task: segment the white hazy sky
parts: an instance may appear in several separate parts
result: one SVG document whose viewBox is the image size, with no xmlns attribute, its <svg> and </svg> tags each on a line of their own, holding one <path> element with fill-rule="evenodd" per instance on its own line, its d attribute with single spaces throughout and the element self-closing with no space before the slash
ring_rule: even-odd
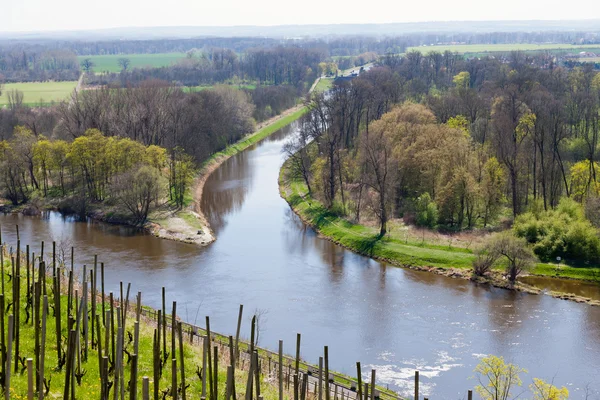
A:
<svg viewBox="0 0 600 400">
<path fill-rule="evenodd" d="M 368 0 L 359 1 L 305 0 L 294 1 L 286 0 L 66 0 L 0 0 L 0 32 L 95 29 L 118 27 L 179 26 L 281 25 L 296 24 L 419 22 L 425 21 L 478 20 L 533 20 L 586 19 L 600 18 L 600 0 L 594 0 Z"/>
</svg>

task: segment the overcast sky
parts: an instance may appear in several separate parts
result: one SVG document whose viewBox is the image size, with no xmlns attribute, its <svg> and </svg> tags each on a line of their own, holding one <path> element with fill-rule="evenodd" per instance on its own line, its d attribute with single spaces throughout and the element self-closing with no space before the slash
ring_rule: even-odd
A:
<svg viewBox="0 0 600 400">
<path fill-rule="evenodd" d="M 36 31 L 94 29 L 118 27 L 267 25 L 346 23 L 372 23 L 474 20 L 530 20 L 587 19 L 600 18 L 600 0 L 594 0 L 365 0 L 361 1 L 303 0 L 298 1 L 282 0 L 57 0 L 0 0 L 0 31 Z"/>
</svg>

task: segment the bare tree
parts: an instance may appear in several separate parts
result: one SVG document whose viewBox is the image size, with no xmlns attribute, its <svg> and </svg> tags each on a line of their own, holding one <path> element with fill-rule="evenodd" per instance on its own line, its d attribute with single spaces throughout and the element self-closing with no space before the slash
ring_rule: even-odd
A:
<svg viewBox="0 0 600 400">
<path fill-rule="evenodd" d="M 300 122 L 300 126 L 299 133 L 285 143 L 282 150 L 288 157 L 289 161 L 291 178 L 302 178 L 307 186 L 309 196 L 312 191 L 310 182 L 311 178 L 311 166 L 314 159 L 313 153 L 308 146 L 312 139 L 308 118 L 303 117 Z"/>
<path fill-rule="evenodd" d="M 503 257 L 507 261 L 506 272 L 509 282 L 514 283 L 520 273 L 532 267 L 537 259 L 528 245 L 525 239 L 516 237 L 509 231 L 496 234 L 491 237 L 486 245 L 485 250 L 490 254 L 497 255 L 497 257 Z"/>
<path fill-rule="evenodd" d="M 265 326 L 268 320 L 267 317 L 269 311 L 268 309 L 256 308 L 254 312 L 254 316 L 256 317 L 256 323 L 255 342 L 255 346 L 258 346 L 259 342 L 260 334 L 266 330 Z"/>
<path fill-rule="evenodd" d="M 366 131 L 361 135 L 359 152 L 360 162 L 362 166 L 363 177 L 362 181 L 367 187 L 369 192 L 373 195 L 371 199 L 371 208 L 379 220 L 380 228 L 379 236 L 382 237 L 387 233 L 387 224 L 390 213 L 392 184 L 394 179 L 395 161 L 392 155 L 392 146 L 387 137 L 386 127 L 389 125 L 382 121 L 376 121 L 372 126 L 371 131 Z"/>
<path fill-rule="evenodd" d="M 151 206 L 164 190 L 163 180 L 158 171 L 152 167 L 147 166 L 143 166 L 135 171 L 129 171 L 116 178 L 113 187 L 114 195 L 132 215 L 135 223 L 141 225 L 146 221 Z"/>
<path fill-rule="evenodd" d="M 23 92 L 16 89 L 13 89 L 9 91 L 8 90 L 7 95 L 9 106 L 9 108 L 13 111 L 20 109 L 23 105 L 23 100 L 24 96 Z"/>
</svg>

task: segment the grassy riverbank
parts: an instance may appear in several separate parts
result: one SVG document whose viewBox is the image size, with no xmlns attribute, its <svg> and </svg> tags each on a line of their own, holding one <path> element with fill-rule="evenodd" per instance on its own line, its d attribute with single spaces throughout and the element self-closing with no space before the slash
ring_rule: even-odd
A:
<svg viewBox="0 0 600 400">
<path fill-rule="evenodd" d="M 8 252 L 6 243 L 1 250 L 6 261 L 2 264 L 1 304 L 10 306 L 0 314 L 2 340 L 8 340 L 11 331 L 15 340 L 8 348 L 12 360 L 7 363 L 11 371 L 9 390 L 11 399 L 26 399 L 29 386 L 26 359 L 32 358 L 32 370 L 43 371 L 45 398 L 63 398 L 68 368 L 75 374 L 73 388 L 77 398 L 99 398 L 103 381 L 111 387 L 109 399 L 113 397 L 119 362 L 123 365 L 119 386 L 128 399 L 136 381 L 137 398 L 142 398 L 142 377 L 148 377 L 151 394 L 157 382 L 159 396 L 167 398 L 174 381 L 171 360 L 176 359 L 176 384 L 181 394 L 184 379 L 188 398 L 199 398 L 204 384 L 200 375 L 204 360 L 204 329 L 182 322 L 175 331 L 174 342 L 170 325 L 173 319 L 169 308 L 165 313 L 165 334 L 157 336 L 157 311 L 147 306 L 136 307 L 137 297 L 127 295 L 125 299 L 115 298 L 112 306 L 108 296 L 104 297 L 104 273 L 96 275 L 102 279 L 95 284 L 83 283 L 75 277 L 72 282 L 68 277 L 72 273 L 78 275 L 77 271 L 57 263 L 56 273 L 41 279 L 38 267 L 39 258 L 31 259 L 29 253 L 20 252 L 16 262 L 22 266 L 19 274 L 15 274 L 15 266 L 6 260 L 11 256 L 14 261 L 17 253 Z M 211 331 L 211 354 L 218 354 L 218 359 L 210 364 L 218 382 L 217 396 L 213 400 L 225 399 L 228 385 L 227 368 L 232 364 L 230 347 L 231 338 Z M 261 363 L 260 373 L 251 372 L 260 383 L 260 393 L 264 399 L 279 399 L 278 354 L 263 348 L 256 347 Z M 234 379 L 237 398 L 244 398 L 250 371 L 249 355 L 250 343 L 242 337 L 239 343 L 240 356 L 236 365 Z M 283 398 L 293 398 L 293 382 L 290 386 L 290 373 L 294 371 L 296 358 L 283 354 Z M 354 378 L 331 371 L 332 382 L 331 391 L 338 394 L 338 388 L 347 391 L 356 384 Z M 318 370 L 314 365 L 298 358 L 300 382 L 309 368 L 313 371 Z M 83 329 L 70 331 L 80 343 L 68 342 L 70 317 Z M 399 400 L 397 394 L 378 386 L 385 400 Z M 53 271 L 51 259 L 62 260 L 51 252 L 46 254 L 49 271 Z M 315 398 L 316 382 L 313 377 L 308 386 L 309 395 Z M 17 330 L 9 329 L 9 314 L 15 318 Z M 128 309 L 127 318 L 119 321 L 120 309 Z M 101 372 L 100 359 L 106 358 L 105 376 Z M 136 350 L 136 321 L 139 321 L 139 342 Z M 41 307 L 45 292 L 49 308 Z M 54 276 L 60 279 L 60 292 L 55 290 L 58 284 Z M 32 295 L 28 289 L 33 287 L 35 281 L 36 293 Z M 119 350 L 119 337 L 122 337 L 123 351 Z M 137 353 L 137 373 L 133 357 Z M 112 330 L 112 317 L 118 322 Z M 101 269 L 90 268 L 89 271 L 100 272 Z M 87 303 L 81 295 L 87 293 Z M 72 364 L 67 360 L 73 355 Z M 94 326 L 92 319 L 99 322 Z"/>
<path fill-rule="evenodd" d="M 390 231 L 384 238 L 378 239 L 378 228 L 374 226 L 358 225 L 326 209 L 323 204 L 308 195 L 306 185 L 300 180 L 287 180 L 287 161 L 280 172 L 279 182 L 281 195 L 301 218 L 325 237 L 355 252 L 400 266 L 423 270 L 429 270 L 446 275 L 470 278 L 472 261 L 475 257 L 472 250 L 482 238 L 465 240 L 447 235 L 448 241 L 431 239 L 431 231 L 421 230 L 412 233 L 408 227 L 395 227 L 392 222 Z M 534 275 L 565 278 L 597 282 L 600 281 L 600 268 L 596 267 L 582 268 L 564 265 L 558 266 L 539 262 L 530 273 Z"/>
</svg>

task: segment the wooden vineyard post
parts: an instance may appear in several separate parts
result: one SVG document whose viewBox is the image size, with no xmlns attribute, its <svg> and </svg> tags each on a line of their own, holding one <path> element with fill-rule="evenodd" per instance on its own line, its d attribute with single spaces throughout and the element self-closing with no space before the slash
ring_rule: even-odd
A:
<svg viewBox="0 0 600 400">
<path fill-rule="evenodd" d="M 1 376 L 6 376 L 5 370 L 6 364 L 6 355 L 5 348 L 6 350 L 5 333 L 5 326 L 4 322 L 5 316 L 5 305 L 4 294 L 0 294 L 0 343 L 1 361 L 2 365 L 0 369 L 1 371 Z M 4 268 L 2 264 L 2 269 Z M 37 351 L 37 346 L 35 350 Z M 37 362 L 36 365 L 37 367 Z"/>
<path fill-rule="evenodd" d="M 186 400 L 186 386 L 185 375 L 184 356 L 183 333 L 183 329 L 182 324 L 180 321 L 178 324 L 179 342 L 180 364 L 181 386 L 181 396 L 183 400 Z"/>
<path fill-rule="evenodd" d="M 142 379 L 142 399 L 145 400 L 150 400 L 149 391 L 149 378 L 146 376 L 145 375 Z"/>
<path fill-rule="evenodd" d="M 33 359 L 28 357 L 27 362 L 28 386 L 28 400 L 34 400 L 34 382 L 33 378 L 34 374 L 33 365 Z"/>
<path fill-rule="evenodd" d="M 414 395 L 414 399 L 417 400 L 419 399 L 419 371 L 415 371 L 415 386 Z"/>
<path fill-rule="evenodd" d="M 158 349 L 158 353 L 160 357 L 161 349 L 161 344 L 162 320 L 163 320 L 162 315 L 162 310 L 159 309 L 157 312 L 157 331 Z M 167 357 L 166 356 L 163 352 L 163 357 Z"/>
<path fill-rule="evenodd" d="M 234 400 L 236 399 L 235 376 L 236 355 L 236 351 L 234 347 L 234 343 L 233 338 L 230 334 L 229 339 L 230 356 L 231 378 L 231 382 L 232 384 L 230 388 L 230 395 Z"/>
<path fill-rule="evenodd" d="M 329 376 L 329 363 L 328 350 L 328 346 L 324 346 L 324 354 L 325 374 L 325 398 L 326 400 L 330 400 Z"/>
<path fill-rule="evenodd" d="M 7 364 L 5 368 L 4 387 L 5 385 L 5 399 L 8 400 L 10 399 L 10 385 L 12 354 L 13 331 L 14 327 L 13 325 L 14 321 L 13 315 L 9 315 L 8 320 L 8 325 L 7 348 Z"/>
<path fill-rule="evenodd" d="M 163 350 L 162 354 L 165 361 L 167 360 L 166 343 L 166 298 L 165 287 L 162 287 L 162 319 L 163 317 L 162 324 L 163 347 L 162 351 Z"/>
<path fill-rule="evenodd" d="M 34 321 L 35 327 L 34 331 L 35 341 L 35 347 L 34 351 L 35 359 L 35 365 L 36 371 L 39 371 L 40 365 L 40 335 L 39 328 L 41 321 L 40 311 L 41 309 L 41 291 L 42 293 L 41 285 L 42 281 L 40 276 L 38 276 L 38 282 L 34 284 Z M 40 391 L 43 383 L 39 382 L 39 377 L 40 376 L 36 375 L 36 391 Z"/>
<path fill-rule="evenodd" d="M 279 400 L 283 400 L 283 340 L 279 340 L 278 363 L 278 370 L 279 390 Z"/>
<path fill-rule="evenodd" d="M 294 400 L 299 400 L 299 380 L 298 382 L 299 374 L 300 350 L 301 342 L 301 334 L 297 332 L 296 348 L 295 369 L 295 377 L 297 377 L 294 381 Z"/>
<path fill-rule="evenodd" d="M 141 308 L 141 296 L 142 296 L 141 292 L 138 292 L 137 298 L 136 315 L 136 322 L 134 330 L 134 349 L 136 354 L 139 354 L 139 328 L 140 324 Z"/>
<path fill-rule="evenodd" d="M 161 360 L 160 353 L 160 346 L 159 332 L 160 327 L 154 330 L 153 353 L 153 387 L 154 399 L 158 399 L 159 393 L 160 367 Z"/>
<path fill-rule="evenodd" d="M 63 393 L 63 400 L 68 400 L 71 389 L 71 382 L 73 365 L 74 355 L 76 350 L 75 347 L 75 338 L 77 333 L 73 328 L 69 332 L 69 336 L 68 343 L 66 364 L 65 373 L 65 385 Z"/>
<path fill-rule="evenodd" d="M 468 390 L 468 400 L 472 400 L 473 398 L 473 394 L 472 390 Z"/>
<path fill-rule="evenodd" d="M 241 326 L 243 311 L 243 305 L 240 305 L 238 317 L 236 333 L 235 342 L 235 355 L 236 359 L 239 359 L 239 338 L 240 334 Z"/>
<path fill-rule="evenodd" d="M 376 377 L 376 370 L 374 369 L 372 369 L 371 376 L 371 400 L 375 400 L 375 391 L 376 387 L 375 383 Z"/>
<path fill-rule="evenodd" d="M 203 349 L 202 356 L 202 388 L 201 397 L 205 399 L 206 397 L 206 385 L 207 381 L 206 377 L 207 373 L 207 358 L 209 349 L 207 336 L 202 336 Z"/>
<path fill-rule="evenodd" d="M 115 326 L 114 299 L 112 291 L 109 294 L 110 321 L 110 328 L 111 350 L 111 358 L 108 358 L 113 366 L 115 365 L 115 351 L 116 353 L 115 344 Z"/>
<path fill-rule="evenodd" d="M 208 370 L 208 377 L 209 397 L 211 400 L 216 400 L 215 394 L 213 391 L 213 387 L 212 364 L 211 346 L 210 325 L 210 320 L 208 316 L 206 316 L 206 330 L 207 336 L 206 334 L 207 345 L 206 349 L 208 369 L 204 371 L 205 375 Z"/>
<path fill-rule="evenodd" d="M 91 297 L 91 348 L 95 349 L 96 344 L 95 343 L 96 336 L 95 338 L 96 308 L 96 303 L 97 269 L 97 255 L 94 258 L 94 265 L 93 270 L 90 271 Z"/>
<path fill-rule="evenodd" d="M 214 375 L 213 382 L 214 388 L 215 400 L 218 399 L 218 346 L 214 346 L 214 360 L 213 358 L 214 366 L 213 371 Z"/>
<path fill-rule="evenodd" d="M 230 400 L 232 396 L 232 389 L 235 385 L 234 381 L 233 380 L 233 370 L 231 365 L 228 365 L 227 368 L 226 392 L 225 399 L 226 400 Z"/>
<path fill-rule="evenodd" d="M 101 399 L 104 399 L 105 378 L 103 374 L 103 364 L 102 366 L 103 359 L 102 344 L 101 335 L 100 316 L 96 314 L 96 323 L 95 325 L 97 333 L 96 338 L 97 336 L 97 344 L 96 348 L 98 353 L 99 373 L 101 381 Z"/>
<path fill-rule="evenodd" d="M 254 369 L 255 367 L 254 362 L 254 358 L 251 354 L 248 374 L 246 388 L 245 400 L 252 400 L 253 396 L 253 385 Z"/>
<path fill-rule="evenodd" d="M 101 265 L 101 282 L 102 300 L 101 298 L 102 306 L 102 313 L 103 323 L 106 327 L 105 313 L 106 311 L 105 300 L 105 282 L 104 275 L 104 264 L 103 262 L 99 265 Z"/>
<path fill-rule="evenodd" d="M 138 355 L 136 354 L 132 354 L 131 357 L 131 362 L 130 385 L 130 400 L 136 400 L 137 398 L 137 385 L 138 363 Z"/>
<path fill-rule="evenodd" d="M 171 395 L 175 400 L 177 397 L 177 363 L 176 358 L 172 358 L 171 362 L 172 374 L 172 380 Z"/>
<path fill-rule="evenodd" d="M 318 400 L 322 400 L 323 396 L 323 357 L 319 357 L 319 367 L 318 386 Z M 360 400 L 360 396 L 359 395 L 359 400 Z"/>
<path fill-rule="evenodd" d="M 48 300 L 47 294 L 44 298 L 42 316 L 41 339 L 40 365 L 39 373 L 39 377 L 40 385 L 43 386 L 44 380 L 45 358 L 46 334 L 47 316 Z M 42 400 L 44 396 L 43 393 L 43 389 L 39 391 L 39 397 L 38 395 L 39 400 Z"/>
<path fill-rule="evenodd" d="M 256 396 L 258 399 L 261 395 L 260 381 L 261 371 L 259 362 L 258 351 L 254 351 L 256 352 L 251 356 L 255 359 L 254 365 L 255 363 L 255 374 L 256 392 Z"/>
<path fill-rule="evenodd" d="M 306 399 L 307 391 L 308 375 L 303 373 L 302 380 L 300 395 L 300 400 L 304 400 Z"/>
<path fill-rule="evenodd" d="M 176 359 L 176 350 L 177 352 L 176 346 L 177 328 L 176 313 L 177 305 L 175 301 L 174 301 L 172 306 L 171 325 L 171 355 L 172 359 Z"/>
</svg>

